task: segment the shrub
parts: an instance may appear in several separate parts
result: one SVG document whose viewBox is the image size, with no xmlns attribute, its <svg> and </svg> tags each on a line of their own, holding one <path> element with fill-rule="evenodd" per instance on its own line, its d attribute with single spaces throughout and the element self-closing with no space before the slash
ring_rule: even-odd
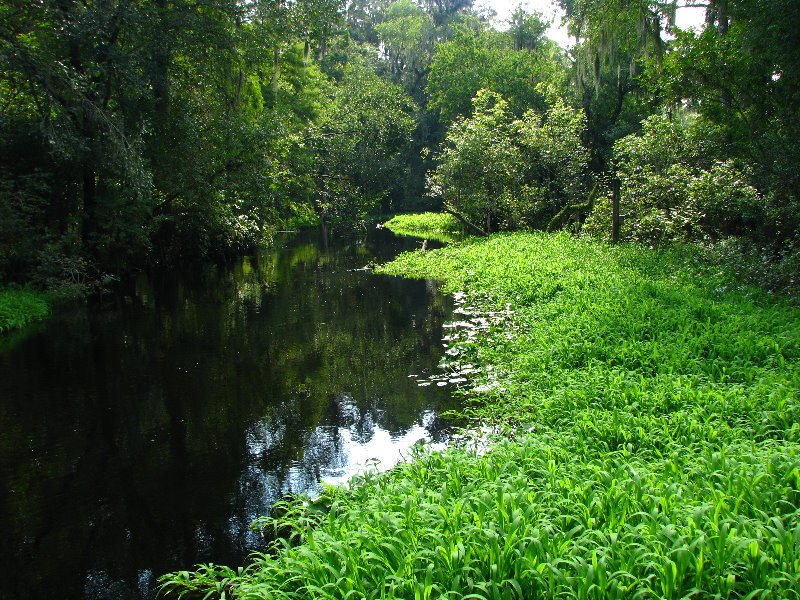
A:
<svg viewBox="0 0 800 600">
<path fill-rule="evenodd" d="M 0 333 L 4 333 L 14 329 L 21 328 L 30 323 L 46 319 L 50 314 L 50 306 L 41 293 L 28 288 L 5 288 L 0 290 Z"/>
<path fill-rule="evenodd" d="M 642 135 L 629 135 L 615 143 L 615 161 L 621 185 L 621 238 L 636 240 L 655 245 L 671 240 L 714 239 L 751 232 L 764 218 L 761 199 L 757 191 L 749 182 L 749 173 L 731 161 L 710 161 L 696 152 L 698 131 L 685 128 L 666 115 L 655 115 L 644 121 Z M 597 202 L 595 210 L 587 222 L 586 232 L 610 236 L 611 222 L 611 200 L 607 194 Z"/>
<path fill-rule="evenodd" d="M 506 101 L 497 93 L 481 89 L 474 100 L 473 117 L 458 120 L 449 130 L 445 149 L 429 185 L 429 191 L 441 195 L 458 210 L 489 231 L 493 229 L 545 228 L 552 217 L 564 207 L 582 198 L 586 191 L 588 155 L 580 140 L 586 125 L 583 113 L 568 106 L 559 98 L 550 98 L 548 110 L 543 115 L 530 110 L 515 121 Z"/>
</svg>

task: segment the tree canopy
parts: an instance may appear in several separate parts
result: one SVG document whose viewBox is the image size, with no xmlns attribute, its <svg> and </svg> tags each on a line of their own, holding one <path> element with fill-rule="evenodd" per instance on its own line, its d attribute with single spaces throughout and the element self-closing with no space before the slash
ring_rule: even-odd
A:
<svg viewBox="0 0 800 600">
<path fill-rule="evenodd" d="M 500 25 L 467 1 L 284 0 L 111 0 L 7 0 L 0 8 L 0 282 L 35 281 L 46 286 L 71 281 L 88 287 L 152 263 L 238 252 L 265 241 L 281 226 L 325 220 L 344 226 L 377 211 L 435 208 L 444 198 L 493 228 L 552 227 L 565 215 L 603 236 L 607 232 L 612 179 L 620 178 L 626 235 L 650 239 L 738 237 L 780 257 L 798 244 L 800 36 L 796 1 L 708 0 L 705 26 L 690 32 L 675 28 L 675 0 L 558 0 L 574 42 L 565 50 L 547 38 L 548 23 L 539 14 L 516 10 L 508 22 Z M 666 169 L 658 165 L 668 155 L 676 158 Z"/>
</svg>

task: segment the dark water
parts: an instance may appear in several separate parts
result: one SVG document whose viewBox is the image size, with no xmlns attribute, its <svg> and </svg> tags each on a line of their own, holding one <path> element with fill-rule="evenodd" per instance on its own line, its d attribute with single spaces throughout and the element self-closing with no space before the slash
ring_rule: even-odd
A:
<svg viewBox="0 0 800 600">
<path fill-rule="evenodd" d="M 152 598 L 158 575 L 204 562 L 239 564 L 263 542 L 248 526 L 285 492 L 313 491 L 320 481 L 339 481 L 373 456 L 390 460 L 419 438 L 438 438 L 444 425 L 437 414 L 455 403 L 444 389 L 418 387 L 407 375 L 434 371 L 441 354 L 441 326 L 451 307 L 433 282 L 405 280 L 350 270 L 420 245 L 379 230 L 361 238 L 323 241 L 319 232 L 302 233 L 260 256 L 245 258 L 226 268 L 209 266 L 138 279 L 134 290 L 99 307 L 82 306 L 61 313 L 39 331 L 0 352 L 0 559 L 4 568 L 0 583 L 0 599 L 40 598 Z"/>
</svg>

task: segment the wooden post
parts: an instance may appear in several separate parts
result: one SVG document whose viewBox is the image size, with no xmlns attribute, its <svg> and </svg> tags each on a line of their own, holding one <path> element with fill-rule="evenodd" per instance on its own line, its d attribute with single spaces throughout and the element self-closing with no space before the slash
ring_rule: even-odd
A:
<svg viewBox="0 0 800 600">
<path fill-rule="evenodd" d="M 619 179 L 615 178 L 612 181 L 612 243 L 616 243 L 619 241 L 620 229 L 620 183 Z"/>
</svg>

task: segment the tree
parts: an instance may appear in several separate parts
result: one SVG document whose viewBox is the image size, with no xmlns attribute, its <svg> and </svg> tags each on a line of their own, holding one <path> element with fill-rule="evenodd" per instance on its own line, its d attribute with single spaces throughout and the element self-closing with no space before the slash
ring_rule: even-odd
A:
<svg viewBox="0 0 800 600">
<path fill-rule="evenodd" d="M 352 40 L 358 43 L 368 43 L 376 46 L 380 43 L 375 27 L 379 23 L 383 22 L 386 8 L 389 4 L 389 0 L 352 0 L 347 4 L 345 17 L 349 35 Z"/>
<path fill-rule="evenodd" d="M 336 87 L 318 123 L 310 128 L 306 135 L 313 152 L 313 176 L 316 183 L 313 201 L 315 211 L 323 222 L 339 223 L 356 220 L 366 215 L 382 200 L 388 200 L 402 170 L 399 159 L 414 127 L 413 103 L 399 87 L 378 77 L 374 72 L 356 62 L 347 66 L 344 78 Z"/>
<path fill-rule="evenodd" d="M 131 108 L 146 103 L 143 45 L 128 53 L 124 49 L 136 35 L 136 24 L 150 20 L 149 7 L 124 2 L 50 2 L 33 3 L 17 1 L 4 4 L 0 11 L 0 61 L 3 66 L 0 88 L 8 94 L 2 121 L 3 179 L 17 180 L 36 171 L 40 185 L 23 190 L 17 189 L 11 203 L 36 196 L 44 209 L 40 219 L 29 223 L 28 235 L 35 231 L 41 251 L 67 258 L 77 244 L 97 257 L 140 253 L 146 246 L 146 236 L 141 235 L 141 224 L 149 218 L 150 179 L 141 153 L 144 125 L 141 114 Z M 29 269 L 43 258 L 29 255 L 23 259 Z"/>
<path fill-rule="evenodd" d="M 408 0 L 397 0 L 389 5 L 386 11 L 384 22 L 375 27 L 390 65 L 390 72 L 394 81 L 403 86 L 410 95 L 422 106 L 426 104 L 425 86 L 435 42 L 438 34 L 432 17 L 419 6 Z"/>
<path fill-rule="evenodd" d="M 568 206 L 583 202 L 590 187 L 591 178 L 588 173 L 589 154 L 583 143 L 587 125 L 585 114 L 571 107 L 551 90 L 542 89 L 547 98 L 547 108 L 544 114 L 527 111 L 518 125 L 519 144 L 521 148 L 523 185 L 518 200 L 510 203 L 510 220 L 517 227 L 545 228 L 555 214 Z"/>
<path fill-rule="evenodd" d="M 621 182 L 621 208 L 626 218 L 622 221 L 621 235 L 623 239 L 633 239 L 653 245 L 675 240 L 717 239 L 728 236 L 750 234 L 758 228 L 764 217 L 762 203 L 756 190 L 749 184 L 747 171 L 731 160 L 719 161 L 703 152 L 705 131 L 690 119 L 680 119 L 665 112 L 644 120 L 642 134 L 626 136 L 616 142 L 614 161 L 617 175 Z M 588 231 L 607 236 L 611 225 L 611 210 L 608 199 L 602 199 L 587 224 Z"/>
<path fill-rule="evenodd" d="M 800 112 L 800 32 L 796 26 L 800 13 L 797 3 L 786 0 L 769 0 L 762 2 L 746 0 L 709 3 L 707 27 L 701 33 L 681 32 L 677 35 L 674 48 L 665 58 L 663 72 L 653 79 L 654 89 L 666 94 L 667 100 L 677 104 L 688 98 L 690 106 L 699 113 L 711 141 L 708 148 L 721 160 L 736 159 L 751 165 L 755 184 L 768 203 L 769 222 L 763 229 L 764 238 L 785 240 L 795 235 L 800 222 L 797 209 L 800 193 L 800 124 L 797 117 Z"/>
<path fill-rule="evenodd" d="M 317 117 L 322 75 L 310 65 L 309 44 L 316 44 L 321 53 L 337 20 L 338 3 L 325 0 L 307 0 L 287 6 L 268 0 L 243 3 L 236 0 L 210 0 L 200 3 L 183 0 L 47 0 L 35 3 L 13 0 L 0 5 L 0 90 L 4 101 L 0 108 L 0 186 L 6 193 L 0 201 L 15 217 L 0 220 L 0 235 L 13 246 L 13 258 L 0 266 L 19 275 L 79 265 L 85 270 L 123 272 L 157 256 L 160 260 L 245 246 L 259 241 L 285 212 L 286 198 L 276 175 L 287 165 L 285 140 Z M 25 243 L 33 235 L 37 243 Z"/>
<path fill-rule="evenodd" d="M 437 27 L 444 27 L 456 20 L 458 15 L 471 8 L 475 0 L 424 0 L 423 5 L 433 17 Z"/>
<path fill-rule="evenodd" d="M 514 46 L 520 42 L 520 32 L 500 32 L 482 27 L 478 32 L 462 26 L 451 41 L 437 45 L 431 66 L 428 90 L 431 97 L 430 108 L 439 109 L 445 121 L 453 121 L 458 116 L 469 116 L 472 110 L 472 99 L 480 89 L 490 89 L 499 93 L 509 102 L 509 108 L 519 117 L 528 109 L 545 110 L 546 104 L 544 97 L 538 90 L 538 84 L 543 83 L 561 88 L 565 82 L 565 68 L 560 64 L 557 46 L 552 42 L 539 39 L 532 49 L 517 50 Z M 532 23 L 542 24 L 536 16 L 529 16 L 527 27 L 533 27 Z M 522 13 L 517 13 L 515 18 L 524 21 Z"/>
<path fill-rule="evenodd" d="M 474 112 L 471 117 L 457 120 L 448 131 L 445 149 L 439 158 L 439 164 L 432 178 L 430 191 L 438 195 L 472 221 L 485 226 L 485 231 L 490 232 L 497 227 L 502 218 L 501 207 L 502 198 L 510 190 L 518 187 L 519 169 L 521 158 L 519 149 L 513 142 L 513 117 L 507 110 L 508 103 L 498 93 L 480 89 L 474 100 Z"/>
<path fill-rule="evenodd" d="M 509 23 L 508 33 L 513 41 L 513 48 L 518 51 L 523 50 L 528 50 L 532 51 L 537 50 L 547 43 L 547 39 L 545 36 L 549 23 L 542 20 L 541 14 L 536 13 L 532 14 L 527 12 L 520 6 L 515 9 L 513 14 Z"/>
<path fill-rule="evenodd" d="M 578 105 L 584 109 L 589 124 L 587 142 L 592 152 L 592 167 L 598 173 L 608 169 L 614 141 L 637 130 L 639 122 L 651 114 L 657 105 L 639 83 L 639 76 L 652 57 L 650 64 L 655 69 L 663 58 L 667 45 L 663 35 L 672 30 L 677 2 L 672 0 L 612 0 L 602 3 L 591 0 L 559 0 L 559 4 L 565 11 L 570 34 L 574 36 L 572 79 Z"/>
<path fill-rule="evenodd" d="M 431 179 L 430 190 L 474 222 L 484 225 L 487 232 L 501 228 L 544 228 L 555 214 L 565 207 L 581 199 L 588 189 L 587 164 L 588 156 L 581 142 L 586 123 L 582 112 L 571 108 L 553 94 L 542 89 L 541 93 L 548 98 L 548 108 L 543 114 L 529 109 L 520 119 L 515 119 L 506 102 L 498 93 L 480 89 L 474 101 L 473 116 L 459 119 L 449 128 L 445 149 L 439 157 L 439 164 Z"/>
</svg>

